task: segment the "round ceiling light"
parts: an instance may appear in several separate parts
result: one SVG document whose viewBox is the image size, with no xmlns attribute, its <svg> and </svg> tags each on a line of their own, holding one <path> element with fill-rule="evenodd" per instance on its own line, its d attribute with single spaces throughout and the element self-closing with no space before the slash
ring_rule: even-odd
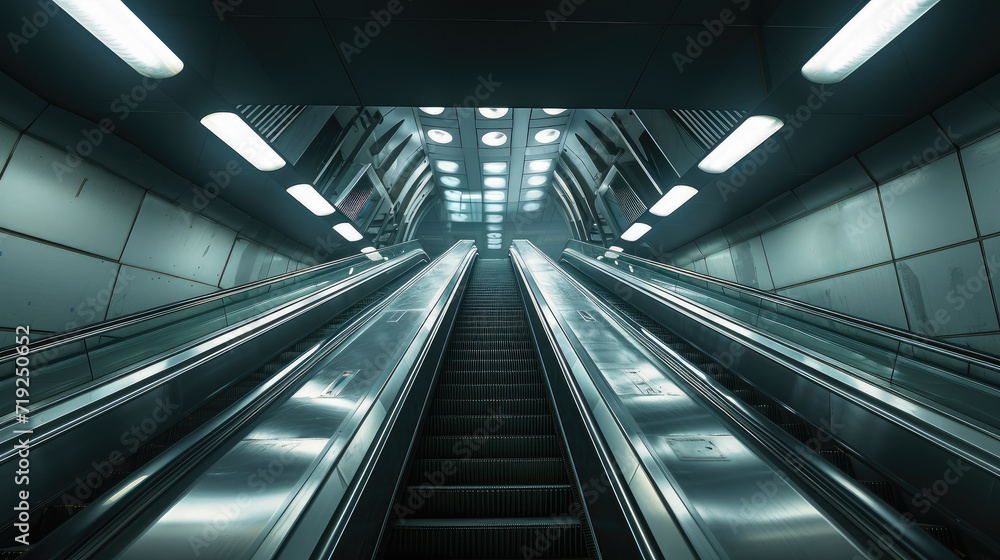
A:
<svg viewBox="0 0 1000 560">
<path fill-rule="evenodd" d="M 526 212 L 533 212 L 537 211 L 541 209 L 541 203 L 537 202 L 528 202 L 523 205 L 523 210 Z"/>
<path fill-rule="evenodd" d="M 510 109 L 507 108 L 479 108 L 478 110 L 483 117 L 491 119 L 496 119 L 501 118 L 507 115 Z"/>
<path fill-rule="evenodd" d="M 567 111 L 567 109 L 553 108 L 544 108 L 543 112 L 551 116 L 557 116 Z"/>
<path fill-rule="evenodd" d="M 435 116 L 439 115 L 443 113 L 445 109 L 444 107 L 420 107 L 419 109 L 425 113 L 431 115 Z"/>
<path fill-rule="evenodd" d="M 441 185 L 448 187 L 458 187 L 461 183 L 460 178 L 453 176 L 442 176 L 439 181 Z"/>
<path fill-rule="evenodd" d="M 445 173 L 456 173 L 459 169 L 459 163 L 452 161 L 443 160 L 436 163 L 437 169 Z"/>
<path fill-rule="evenodd" d="M 535 134 L 535 140 L 540 143 L 545 144 L 551 143 L 557 140 L 560 136 L 561 132 L 556 129 L 543 129 Z"/>
<path fill-rule="evenodd" d="M 552 160 L 535 160 L 528 163 L 530 164 L 528 166 L 530 172 L 546 172 L 550 170 L 552 165 Z"/>
<path fill-rule="evenodd" d="M 485 177 L 483 183 L 486 188 L 504 188 L 507 186 L 506 177 Z"/>
<path fill-rule="evenodd" d="M 497 131 L 486 132 L 482 137 L 482 141 L 486 146 L 497 147 L 504 145 L 507 141 L 508 137 L 505 133 Z"/>
<path fill-rule="evenodd" d="M 526 183 L 530 186 L 541 186 L 547 183 L 547 178 L 543 175 L 532 175 L 527 178 Z"/>
<path fill-rule="evenodd" d="M 444 144 L 452 143 L 453 137 L 449 132 L 439 129 L 431 129 L 427 131 L 427 135 L 429 139 L 437 143 Z"/>
<path fill-rule="evenodd" d="M 544 190 L 535 189 L 533 190 L 529 190 L 524 192 L 524 200 L 536 200 L 541 199 L 544 195 Z"/>
</svg>

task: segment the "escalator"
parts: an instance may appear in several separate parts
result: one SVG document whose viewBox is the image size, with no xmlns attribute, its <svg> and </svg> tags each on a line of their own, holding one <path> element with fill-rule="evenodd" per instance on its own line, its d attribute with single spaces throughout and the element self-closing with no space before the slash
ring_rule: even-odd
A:
<svg viewBox="0 0 1000 560">
<path fill-rule="evenodd" d="M 37 510 L 41 512 L 32 523 L 32 541 L 37 542 L 56 529 L 81 510 L 117 486 L 134 472 L 265 382 L 307 350 L 338 333 L 346 325 L 370 307 L 398 289 L 419 272 L 420 267 L 416 267 L 360 299 L 328 322 L 300 340 L 290 345 L 273 359 L 254 370 L 245 372 L 171 427 L 153 437 L 136 440 L 134 451 L 115 463 L 99 459 L 94 462 L 95 471 L 77 480 L 77 484 Z M 18 546 L 0 550 L 0 560 L 20 555 L 23 549 Z M 13 543 L 13 527 L 3 532 L 2 543 Z"/>
<path fill-rule="evenodd" d="M 556 421 L 511 264 L 505 260 L 481 260 L 476 263 L 457 317 L 427 416 L 413 450 L 410 466 L 396 495 L 392 516 L 378 558 L 595 558 L 590 526 L 584 521 L 581 496 Z"/>
</svg>

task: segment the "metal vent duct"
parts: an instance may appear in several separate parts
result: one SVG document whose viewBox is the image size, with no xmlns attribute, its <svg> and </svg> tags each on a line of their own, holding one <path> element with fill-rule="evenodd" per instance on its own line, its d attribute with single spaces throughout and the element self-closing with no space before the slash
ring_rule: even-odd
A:
<svg viewBox="0 0 1000 560">
<path fill-rule="evenodd" d="M 307 107 L 302 105 L 237 105 L 237 109 L 245 120 L 261 134 L 269 143 L 273 143 Z"/>
<path fill-rule="evenodd" d="M 711 110 L 672 110 L 673 114 L 678 121 L 706 151 L 710 151 L 716 145 L 745 117 L 747 111 Z"/>
</svg>

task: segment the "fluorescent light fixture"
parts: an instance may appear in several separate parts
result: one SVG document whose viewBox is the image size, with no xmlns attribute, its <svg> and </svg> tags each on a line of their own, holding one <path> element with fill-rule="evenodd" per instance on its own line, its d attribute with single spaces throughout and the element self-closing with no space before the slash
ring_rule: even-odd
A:
<svg viewBox="0 0 1000 560">
<path fill-rule="evenodd" d="M 541 186 L 545 184 L 548 180 L 546 176 L 542 175 L 532 175 L 534 176 L 529 176 L 526 180 L 527 185 L 532 186 Z"/>
<path fill-rule="evenodd" d="M 488 246 L 487 248 L 491 250 L 498 250 L 502 249 L 502 246 L 499 244 L 488 244 Z"/>
<path fill-rule="evenodd" d="M 181 60 L 120 0 L 54 0 L 57 4 L 106 46 L 141 75 L 155 79 L 171 78 L 181 72 L 184 66 Z"/>
<path fill-rule="evenodd" d="M 483 172 L 489 174 L 501 174 L 507 172 L 507 162 L 487 162 L 483 164 Z"/>
<path fill-rule="evenodd" d="M 507 108 L 479 108 L 478 110 L 483 117 L 491 119 L 496 119 L 501 118 L 507 115 L 510 109 Z"/>
<path fill-rule="evenodd" d="M 445 206 L 448 211 L 455 212 L 468 212 L 471 210 L 471 206 L 467 203 L 455 202 L 446 202 Z"/>
<path fill-rule="evenodd" d="M 440 161 L 436 162 L 436 166 L 439 171 L 446 173 L 456 173 L 459 169 L 459 165 L 457 162 L 445 160 Z"/>
<path fill-rule="evenodd" d="M 503 237 L 502 233 L 487 233 L 487 238 L 491 240 L 499 240 Z"/>
<path fill-rule="evenodd" d="M 494 232 L 502 232 L 504 226 L 500 225 L 487 225 L 487 231 Z"/>
<path fill-rule="evenodd" d="M 462 197 L 462 193 L 459 191 L 450 190 L 446 190 L 444 193 L 444 199 L 452 201 L 461 201 Z"/>
<path fill-rule="evenodd" d="M 485 177 L 483 181 L 484 186 L 488 188 L 505 188 L 507 185 L 507 181 L 505 177 Z"/>
<path fill-rule="evenodd" d="M 369 246 L 368 247 L 362 248 L 361 251 L 363 253 L 371 253 L 376 251 L 375 247 Z"/>
<path fill-rule="evenodd" d="M 461 222 L 468 222 L 470 219 L 470 215 L 463 213 L 452 213 L 449 217 L 450 221 Z"/>
<path fill-rule="evenodd" d="M 667 216 L 672 213 L 698 193 L 698 190 L 692 187 L 684 185 L 676 185 L 657 202 L 650 210 L 652 214 L 662 217 Z"/>
<path fill-rule="evenodd" d="M 367 255 L 368 259 L 374 261 L 387 260 L 387 258 L 382 256 L 379 252 L 375 251 L 377 252 L 373 252 L 367 253 Z"/>
<path fill-rule="evenodd" d="M 448 187 L 458 187 L 461 183 L 460 178 L 453 176 L 442 176 L 439 181 L 441 185 Z"/>
<path fill-rule="evenodd" d="M 318 216 L 325 216 L 335 213 L 335 208 L 321 194 L 317 192 L 313 186 L 308 184 L 299 184 L 285 189 L 289 194 L 314 214 Z"/>
<path fill-rule="evenodd" d="M 699 169 L 708 173 L 717 174 L 724 173 L 782 128 L 785 123 L 776 117 L 761 115 L 750 117 L 734 130 L 703 159 L 698 165 Z"/>
<path fill-rule="evenodd" d="M 504 212 L 505 208 L 503 204 L 484 204 L 484 212 L 490 212 L 495 213 Z"/>
<path fill-rule="evenodd" d="M 546 172 L 550 170 L 552 165 L 552 159 L 547 159 L 545 160 L 535 160 L 530 162 L 528 166 L 530 172 Z"/>
<path fill-rule="evenodd" d="M 616 246 L 611 246 L 609 249 L 610 251 L 620 253 L 624 252 L 624 249 L 620 247 Z"/>
<path fill-rule="evenodd" d="M 498 131 L 492 131 L 484 134 L 481 139 L 485 145 L 493 147 L 498 147 L 506 144 L 508 138 L 505 133 Z"/>
<path fill-rule="evenodd" d="M 486 215 L 486 221 L 490 223 L 500 223 L 504 221 L 503 215 L 495 214 Z"/>
<path fill-rule="evenodd" d="M 267 142 L 260 137 L 244 120 L 234 113 L 226 112 L 219 112 L 207 115 L 201 120 L 202 124 L 256 168 L 261 171 L 273 171 L 284 167 L 286 163 L 283 158 L 274 151 Z"/>
<path fill-rule="evenodd" d="M 535 134 L 535 140 L 540 143 L 545 144 L 554 142 L 560 137 L 561 133 L 558 129 L 543 129 Z"/>
<path fill-rule="evenodd" d="M 506 196 L 506 191 L 487 191 L 483 193 L 484 200 L 494 202 L 501 202 L 505 200 Z"/>
<path fill-rule="evenodd" d="M 344 222 L 334 225 L 333 228 L 336 231 L 349 242 L 355 242 L 363 239 L 363 235 L 356 230 L 352 224 Z"/>
<path fill-rule="evenodd" d="M 541 203 L 537 202 L 527 202 L 522 207 L 525 212 L 533 212 L 537 211 L 541 209 Z"/>
<path fill-rule="evenodd" d="M 445 109 L 444 107 L 420 107 L 419 109 L 425 113 L 430 115 L 435 116 L 439 115 L 443 113 Z"/>
<path fill-rule="evenodd" d="M 567 109 L 553 108 L 543 108 L 543 112 L 551 116 L 557 116 L 567 111 Z"/>
<path fill-rule="evenodd" d="M 802 67 L 802 74 L 809 80 L 817 83 L 828 84 L 838 83 L 855 71 L 928 11 L 936 5 L 939 0 L 872 0 L 856 15 Z"/>
<path fill-rule="evenodd" d="M 637 222 L 632 225 L 621 237 L 623 240 L 632 242 L 636 241 L 648 232 L 651 228 L 651 226 L 645 223 Z"/>
<path fill-rule="evenodd" d="M 444 144 L 452 143 L 453 137 L 449 132 L 439 129 L 431 129 L 427 131 L 427 135 L 430 140 L 437 143 Z"/>
<path fill-rule="evenodd" d="M 607 251 L 604 255 L 606 258 L 613 259 L 617 259 L 620 255 L 619 253 L 611 251 Z"/>
<path fill-rule="evenodd" d="M 545 192 L 542 190 L 537 189 L 533 189 L 524 192 L 523 198 L 526 200 L 536 200 L 540 199 L 544 196 Z"/>
</svg>

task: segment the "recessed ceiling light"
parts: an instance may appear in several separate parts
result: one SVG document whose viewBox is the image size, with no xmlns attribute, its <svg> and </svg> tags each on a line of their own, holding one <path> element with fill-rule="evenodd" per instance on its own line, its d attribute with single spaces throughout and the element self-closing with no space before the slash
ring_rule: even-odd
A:
<svg viewBox="0 0 1000 560">
<path fill-rule="evenodd" d="M 483 172 L 490 174 L 501 174 L 507 172 L 507 162 L 484 162 L 483 165 Z"/>
<path fill-rule="evenodd" d="M 435 116 L 439 115 L 443 113 L 445 109 L 444 107 L 420 107 L 419 109 L 425 113 L 431 115 Z"/>
<path fill-rule="evenodd" d="M 344 222 L 334 225 L 333 228 L 336 231 L 348 241 L 351 242 L 355 242 L 363 239 L 363 235 L 356 230 L 352 224 Z"/>
<path fill-rule="evenodd" d="M 483 193 L 484 200 L 495 202 L 501 202 L 505 200 L 506 196 L 506 191 L 487 191 Z"/>
<path fill-rule="evenodd" d="M 776 117 L 761 115 L 750 117 L 734 130 L 720 143 L 698 164 L 698 168 L 708 173 L 717 174 L 724 173 L 782 128 L 785 123 Z"/>
<path fill-rule="evenodd" d="M 456 173 L 459 169 L 459 164 L 453 161 L 441 160 L 436 163 L 437 169 L 445 173 Z"/>
<path fill-rule="evenodd" d="M 436 143 L 445 144 L 452 142 L 453 136 L 448 132 L 444 130 L 438 129 L 429 129 L 427 133 L 428 138 Z"/>
<path fill-rule="evenodd" d="M 534 175 L 530 176 L 526 179 L 526 183 L 531 186 L 540 186 L 544 185 L 547 181 L 547 177 L 542 175 Z"/>
<path fill-rule="evenodd" d="M 459 191 L 449 190 L 444 191 L 444 196 L 446 200 L 455 201 L 460 201 L 462 198 L 462 193 Z"/>
<path fill-rule="evenodd" d="M 273 171 L 284 167 L 287 162 L 240 117 L 233 113 L 227 112 L 211 113 L 201 119 L 201 123 L 224 142 L 260 171 Z"/>
<path fill-rule="evenodd" d="M 620 253 L 624 252 L 624 249 L 620 247 L 616 246 L 612 246 L 608 249 L 611 251 L 615 252 Z"/>
<path fill-rule="evenodd" d="M 368 253 L 375 252 L 376 250 L 374 247 L 370 246 L 363 248 L 361 250 L 362 253 Z"/>
<path fill-rule="evenodd" d="M 556 129 L 543 129 L 535 134 L 535 139 L 537 142 L 545 144 L 555 142 L 560 136 L 561 132 Z"/>
<path fill-rule="evenodd" d="M 496 147 L 504 145 L 507 141 L 507 136 L 505 133 L 497 131 L 486 132 L 482 137 L 482 141 L 486 146 Z"/>
<path fill-rule="evenodd" d="M 451 213 L 449 216 L 449 220 L 457 222 L 468 222 L 470 218 L 469 214 L 461 213 Z"/>
<path fill-rule="evenodd" d="M 551 116 L 556 116 L 561 114 L 565 112 L 567 109 L 551 108 L 546 108 L 542 110 L 544 111 L 543 112 Z"/>
<path fill-rule="evenodd" d="M 504 226 L 495 224 L 485 226 L 487 227 L 487 231 L 494 232 L 502 232 Z"/>
<path fill-rule="evenodd" d="M 651 226 L 645 223 L 637 222 L 632 225 L 621 237 L 623 240 L 632 242 L 636 241 L 651 230 Z"/>
<path fill-rule="evenodd" d="M 676 185 L 657 202 L 649 211 L 656 216 L 664 217 L 669 215 L 697 194 L 698 190 L 686 185 Z"/>
<path fill-rule="evenodd" d="M 524 192 L 524 196 L 523 196 L 525 200 L 537 200 L 542 198 L 545 194 L 543 190 L 536 189 L 532 189 Z"/>
<path fill-rule="evenodd" d="M 306 184 L 299 184 L 288 188 L 286 191 L 299 202 L 317 216 L 326 216 L 334 213 L 335 209 L 312 185 Z"/>
<path fill-rule="evenodd" d="M 615 252 L 611 251 L 608 251 L 603 255 L 607 258 L 611 259 L 615 259 L 619 258 L 620 254 L 620 253 Z"/>
<path fill-rule="evenodd" d="M 502 233 L 488 233 L 487 236 L 488 239 L 494 239 L 499 240 L 503 237 Z"/>
<path fill-rule="evenodd" d="M 488 247 L 486 247 L 490 250 L 498 250 L 502 249 L 502 246 L 499 244 L 488 244 Z"/>
<path fill-rule="evenodd" d="M 470 204 L 466 203 L 456 202 L 446 202 L 446 210 L 453 212 L 469 212 L 471 208 Z"/>
<path fill-rule="evenodd" d="M 527 202 L 522 207 L 525 212 L 533 212 L 537 211 L 541 209 L 541 203 L 537 202 Z"/>
<path fill-rule="evenodd" d="M 505 208 L 503 204 L 484 204 L 484 212 L 494 212 L 492 213 L 504 212 Z"/>
<path fill-rule="evenodd" d="M 165 79 L 176 75 L 181 72 L 184 66 L 182 61 L 120 0 L 54 0 L 57 4 L 105 45 L 140 74 L 153 79 Z"/>
<path fill-rule="evenodd" d="M 937 4 L 939 0 L 871 0 L 828 42 L 802 67 L 802 74 L 808 79 L 816 83 L 830 84 L 842 81 L 877 53 L 923 15 Z"/>
<path fill-rule="evenodd" d="M 490 214 L 485 216 L 487 222 L 494 223 L 501 223 L 504 219 L 503 215 L 495 214 Z"/>
<path fill-rule="evenodd" d="M 460 178 L 453 176 L 442 176 L 439 180 L 440 184 L 447 187 L 458 187 L 461 183 Z"/>
<path fill-rule="evenodd" d="M 507 185 L 507 181 L 505 177 L 485 177 L 483 181 L 484 186 L 488 188 L 505 188 Z"/>
<path fill-rule="evenodd" d="M 550 170 L 552 165 L 552 160 L 548 159 L 543 160 L 535 160 L 530 162 L 528 166 L 530 172 L 546 172 Z"/>
<path fill-rule="evenodd" d="M 494 119 L 501 118 L 508 114 L 509 110 L 508 108 L 479 108 L 478 110 L 482 116 L 490 119 Z"/>
</svg>

